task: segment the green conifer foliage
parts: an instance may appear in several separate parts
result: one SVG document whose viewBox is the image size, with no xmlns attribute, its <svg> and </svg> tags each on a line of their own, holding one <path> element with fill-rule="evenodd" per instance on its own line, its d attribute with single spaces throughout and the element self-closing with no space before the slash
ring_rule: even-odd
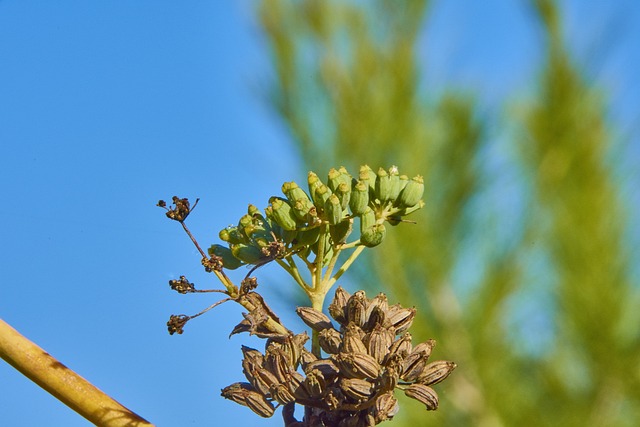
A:
<svg viewBox="0 0 640 427">
<path fill-rule="evenodd" d="M 392 425 L 503 426 L 630 426 L 640 424 L 638 294 L 628 270 L 631 255 L 624 250 L 625 212 L 606 156 L 613 142 L 603 101 L 564 44 L 559 7 L 551 0 L 534 1 L 532 9 L 545 37 L 534 100 L 524 105 L 524 115 L 509 114 L 504 131 L 511 150 L 520 154 L 512 168 L 530 181 L 516 184 L 521 204 L 526 207 L 508 232 L 509 239 L 500 238 L 511 219 L 490 207 L 502 188 L 492 182 L 505 171 L 488 170 L 483 157 L 492 145 L 489 130 L 505 124 L 481 116 L 478 100 L 454 88 L 425 88 L 419 85 L 420 70 L 414 50 L 429 7 L 428 1 L 262 0 L 259 12 L 272 51 L 275 73 L 269 96 L 290 130 L 307 168 L 321 171 L 340 163 L 350 168 L 366 162 L 375 170 L 381 165 L 397 164 L 424 176 L 426 207 L 412 217 L 418 224 L 399 228 L 384 239 L 385 250 L 371 254 L 376 277 L 366 277 L 367 282 L 421 308 L 413 328 L 418 338 L 438 337 L 435 358 L 440 351 L 458 362 L 436 416 L 424 417 L 423 408 L 406 401 Z M 536 313 L 546 326 L 538 348 L 530 349 L 536 343 L 514 319 L 531 301 L 543 308 Z M 471 285 L 459 286 L 462 276 Z"/>
</svg>

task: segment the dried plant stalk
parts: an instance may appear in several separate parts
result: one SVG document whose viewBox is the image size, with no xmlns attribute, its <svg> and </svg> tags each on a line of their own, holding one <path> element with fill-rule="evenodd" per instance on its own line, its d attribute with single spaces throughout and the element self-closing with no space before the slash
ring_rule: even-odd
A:
<svg viewBox="0 0 640 427">
<path fill-rule="evenodd" d="M 140 427 L 153 425 L 128 409 L 110 397 L 61 363 L 41 348 L 23 336 L 0 318 L 0 357 L 19 371 L 73 410 L 94 424 L 107 427 Z"/>
</svg>

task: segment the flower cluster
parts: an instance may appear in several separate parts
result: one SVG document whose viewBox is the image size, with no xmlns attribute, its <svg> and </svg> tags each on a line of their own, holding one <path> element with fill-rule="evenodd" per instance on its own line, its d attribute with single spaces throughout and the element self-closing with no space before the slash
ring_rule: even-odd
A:
<svg viewBox="0 0 640 427">
<path fill-rule="evenodd" d="M 392 418 L 399 409 L 394 393 L 395 389 L 403 390 L 406 395 L 424 404 L 429 411 L 438 407 L 438 396 L 431 386 L 444 380 L 456 367 L 455 363 L 447 361 L 427 362 L 436 341 L 430 340 L 414 346 L 408 330 L 416 314 L 415 309 L 389 304 L 385 295 L 381 293 L 368 300 L 363 290 L 350 295 L 339 286 L 329 309 L 332 318 L 340 325 L 336 328 L 328 316 L 312 308 L 299 307 L 296 312 L 308 326 L 318 333 L 318 344 L 326 354 L 326 358 L 318 358 L 303 347 L 308 338 L 306 334 L 268 339 L 264 355 L 255 349 L 243 347 L 243 369 L 248 382 L 234 384 L 222 390 L 222 396 L 248 407 L 263 417 L 270 417 L 275 411 L 274 403 L 283 405 L 300 404 L 307 408 L 303 420 L 291 424 L 308 427 L 331 426 L 348 427 L 373 426 Z"/>
</svg>

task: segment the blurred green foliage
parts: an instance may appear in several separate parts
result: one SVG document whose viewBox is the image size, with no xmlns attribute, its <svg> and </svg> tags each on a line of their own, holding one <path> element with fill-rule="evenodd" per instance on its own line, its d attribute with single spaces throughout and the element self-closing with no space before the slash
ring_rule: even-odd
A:
<svg viewBox="0 0 640 427">
<path fill-rule="evenodd" d="M 613 142 L 603 100 L 577 64 L 563 39 L 559 6 L 552 0 L 531 1 L 533 15 L 545 36 L 535 95 L 515 112 L 505 108 L 509 125 L 483 115 L 479 101 L 451 87 L 437 92 L 422 88 L 415 48 L 429 6 L 427 1 L 263 0 L 259 13 L 272 50 L 275 72 L 270 98 L 289 127 L 307 167 L 319 172 L 341 164 L 352 170 L 366 162 L 374 168 L 396 164 L 403 170 L 424 174 L 426 208 L 414 215 L 419 225 L 401 224 L 372 255 L 368 276 L 360 278 L 374 290 L 388 292 L 392 301 L 413 302 L 420 311 L 414 334 L 419 341 L 434 337 L 439 342 L 433 357 L 454 360 L 459 366 L 447 384 L 440 386 L 441 408 L 430 414 L 413 402 L 403 401 L 393 425 L 502 426 L 640 426 L 640 297 L 629 271 L 630 256 L 623 240 L 628 219 L 607 156 Z M 503 126 L 511 163 L 497 169 L 489 159 L 496 143 L 487 129 Z"/>
</svg>

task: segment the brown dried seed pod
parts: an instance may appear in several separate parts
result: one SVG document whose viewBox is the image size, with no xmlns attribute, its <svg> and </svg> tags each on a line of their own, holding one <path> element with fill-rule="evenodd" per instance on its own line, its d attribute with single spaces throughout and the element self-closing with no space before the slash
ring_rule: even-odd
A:
<svg viewBox="0 0 640 427">
<path fill-rule="evenodd" d="M 365 353 L 340 353 L 340 354 L 333 356 L 340 371 L 346 378 L 364 378 L 375 379 L 380 375 L 381 369 L 380 364 L 371 356 Z"/>
<path fill-rule="evenodd" d="M 295 401 L 295 397 L 287 385 L 283 383 L 284 384 L 277 384 L 271 387 L 270 392 L 271 396 L 279 403 L 285 405 Z"/>
<path fill-rule="evenodd" d="M 328 328 L 320 332 L 318 336 L 320 346 L 326 353 L 331 354 L 337 354 L 340 350 L 342 342 L 342 338 L 339 332 L 332 328 Z"/>
<path fill-rule="evenodd" d="M 303 346 L 300 357 L 300 362 L 304 370 L 308 364 L 319 359 L 316 356 L 305 348 Z"/>
<path fill-rule="evenodd" d="M 266 400 L 265 396 L 254 390 L 248 383 L 235 383 L 221 390 L 221 395 L 224 397 L 237 403 L 248 407 L 257 414 L 263 417 L 267 418 L 272 416 L 275 410 L 273 404 Z"/>
<path fill-rule="evenodd" d="M 296 312 L 299 316 L 304 322 L 308 326 L 314 330 L 318 332 L 328 328 L 332 328 L 331 322 L 328 316 L 321 312 L 310 307 L 297 307 Z"/>
<path fill-rule="evenodd" d="M 292 372 L 289 378 L 285 383 L 291 393 L 295 393 L 295 392 L 302 384 L 305 378 L 303 375 L 298 372 L 294 371 L 295 372 Z"/>
<path fill-rule="evenodd" d="M 373 307 L 378 307 L 382 309 L 383 311 L 387 311 L 389 307 L 388 302 L 388 300 L 385 294 L 381 292 L 373 298 L 371 299 L 370 304 L 370 311 L 371 309 L 372 311 Z"/>
<path fill-rule="evenodd" d="M 376 399 L 375 405 L 373 409 L 373 413 L 374 417 L 376 423 L 380 423 L 384 421 L 392 419 L 396 415 L 399 410 L 399 406 L 397 400 L 393 395 L 393 392 L 389 392 L 383 394 Z"/>
<path fill-rule="evenodd" d="M 240 404 L 245 405 L 245 397 L 247 393 L 256 391 L 251 384 L 244 382 L 238 382 L 230 385 L 221 390 L 221 395 L 226 398 Z"/>
<path fill-rule="evenodd" d="M 338 410 L 346 399 L 344 394 L 339 388 L 333 387 L 329 387 L 323 400 L 326 405 L 330 411 Z"/>
<path fill-rule="evenodd" d="M 370 300 L 367 310 L 366 316 L 368 320 L 365 328 L 368 330 L 372 330 L 376 323 L 384 324 L 386 318 L 386 314 L 389 308 L 387 297 L 384 293 L 379 293 L 377 296 Z"/>
<path fill-rule="evenodd" d="M 264 367 L 277 378 L 278 382 L 282 382 L 286 381 L 291 371 L 293 371 L 293 367 L 290 363 L 286 354 L 281 348 L 274 347 L 270 347 L 267 351 L 264 362 Z"/>
<path fill-rule="evenodd" d="M 339 374 L 339 370 L 335 363 L 330 359 L 322 359 L 311 363 L 307 367 L 308 372 L 309 372 L 315 369 L 320 371 L 325 379 L 329 379 L 338 375 Z"/>
<path fill-rule="evenodd" d="M 367 320 L 363 329 L 369 332 L 373 330 L 376 326 L 381 325 L 385 325 L 387 322 L 387 316 L 385 311 L 381 307 L 377 307 L 377 306 L 372 308 L 367 316 Z"/>
<path fill-rule="evenodd" d="M 379 390 L 388 391 L 393 391 L 397 386 L 402 369 L 401 365 L 403 360 L 398 356 L 394 354 L 387 363 L 384 370 L 380 376 L 378 386 Z"/>
<path fill-rule="evenodd" d="M 446 379 L 457 366 L 454 362 L 448 361 L 434 361 L 426 366 L 419 377 L 417 378 L 417 382 L 426 385 L 431 385 L 436 384 Z"/>
<path fill-rule="evenodd" d="M 253 386 L 261 393 L 268 396 L 271 386 L 279 382 L 275 375 L 267 370 L 263 368 L 257 368 L 252 371 L 250 377 L 248 374 L 248 378 Z"/>
<path fill-rule="evenodd" d="M 406 332 L 401 337 L 397 338 L 395 342 L 393 342 L 389 349 L 389 355 L 397 355 L 404 359 L 410 353 L 412 349 L 412 345 L 411 343 L 412 337 L 410 333 Z"/>
<path fill-rule="evenodd" d="M 246 405 L 255 413 L 264 418 L 270 417 L 274 414 L 275 410 L 274 405 L 270 402 L 266 400 L 265 396 L 259 393 L 255 392 L 247 395 L 245 399 Z"/>
<path fill-rule="evenodd" d="M 428 356 L 423 352 L 418 352 L 416 353 L 411 353 L 405 360 L 403 364 L 403 371 L 401 377 L 404 381 L 410 382 L 414 382 L 423 372 L 427 364 Z"/>
<path fill-rule="evenodd" d="M 349 323 L 343 332 L 343 336 L 341 350 L 342 352 L 353 353 L 367 353 L 367 349 L 363 342 L 361 338 L 362 329 L 353 323 Z"/>
<path fill-rule="evenodd" d="M 393 342 L 394 334 L 387 329 L 377 324 L 373 329 L 370 334 L 367 334 L 364 342 L 370 355 L 375 358 L 378 363 L 382 363 L 389 350 L 389 348 Z"/>
<path fill-rule="evenodd" d="M 406 396 L 417 400 L 425 405 L 427 410 L 433 410 L 437 409 L 438 405 L 438 397 L 436 392 L 432 388 L 427 386 L 423 384 L 412 384 L 404 390 Z"/>
<path fill-rule="evenodd" d="M 257 370 L 263 369 L 262 365 L 263 357 L 257 350 L 252 349 L 243 346 L 242 350 L 245 356 L 242 362 L 243 372 L 248 381 L 260 392 L 264 394 L 269 394 L 269 388 L 272 382 L 266 382 L 262 378 L 258 378 L 256 374 Z"/>
<path fill-rule="evenodd" d="M 241 349 L 243 353 L 243 367 L 246 365 L 251 367 L 258 366 L 262 366 L 264 359 L 263 355 L 257 350 L 243 345 Z"/>
<path fill-rule="evenodd" d="M 432 350 L 435 346 L 436 345 L 436 341 L 432 339 L 430 339 L 422 343 L 417 344 L 413 349 L 411 353 L 424 353 L 428 358 L 431 354 Z"/>
<path fill-rule="evenodd" d="M 360 290 L 353 294 L 349 299 L 347 303 L 346 310 L 346 320 L 347 324 L 352 322 L 361 327 L 365 325 L 366 319 L 366 315 L 368 302 L 364 291 Z"/>
<path fill-rule="evenodd" d="M 398 304 L 397 304 L 389 308 L 387 312 L 387 321 L 391 326 L 395 328 L 396 334 L 398 335 L 408 330 L 412 323 L 415 317 L 416 313 L 416 308 L 403 308 Z"/>
<path fill-rule="evenodd" d="M 323 395 L 325 391 L 326 387 L 326 382 L 322 373 L 319 370 L 315 369 L 307 373 L 307 375 L 302 385 L 308 395 L 312 398 L 317 398 Z"/>
<path fill-rule="evenodd" d="M 331 303 L 328 308 L 330 314 L 336 321 L 342 325 L 346 324 L 346 316 L 345 311 L 347 302 L 351 295 L 340 286 L 336 289 L 334 297 Z"/>
<path fill-rule="evenodd" d="M 285 337 L 281 347 L 286 354 L 288 359 L 294 368 L 298 365 L 302 352 L 304 348 L 304 344 L 308 341 L 309 337 L 305 331 L 303 333 L 292 336 Z"/>
<path fill-rule="evenodd" d="M 375 391 L 375 385 L 368 381 L 363 379 L 353 378 L 340 378 L 339 385 L 344 394 L 354 400 L 355 400 L 355 403 L 360 403 L 364 401 L 369 399 Z"/>
<path fill-rule="evenodd" d="M 313 397 L 309 394 L 305 385 L 304 382 L 293 390 L 293 393 L 297 401 L 300 402 L 308 401 L 313 400 Z"/>
</svg>

